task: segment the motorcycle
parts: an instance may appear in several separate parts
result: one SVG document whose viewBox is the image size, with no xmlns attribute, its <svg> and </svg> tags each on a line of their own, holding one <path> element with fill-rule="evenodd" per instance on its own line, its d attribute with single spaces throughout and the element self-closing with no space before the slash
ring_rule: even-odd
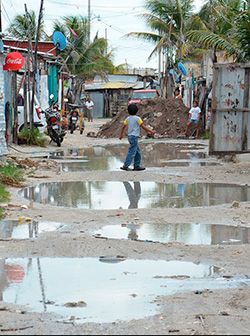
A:
<svg viewBox="0 0 250 336">
<path fill-rule="evenodd" d="M 60 147 L 66 134 L 65 130 L 62 129 L 61 122 L 61 116 L 58 110 L 58 106 L 53 101 L 49 108 L 44 111 L 46 119 L 47 125 L 47 131 L 52 141 L 56 143 L 58 147 Z"/>
<path fill-rule="evenodd" d="M 70 132 L 72 135 L 73 133 L 76 129 L 77 124 L 78 120 L 78 116 L 76 112 L 75 113 L 73 112 L 74 113 L 70 116 L 69 120 L 69 124 Z"/>
<path fill-rule="evenodd" d="M 69 114 L 70 115 L 69 120 L 69 129 L 71 133 L 72 134 L 79 126 L 80 134 L 84 134 L 83 133 L 85 127 L 84 122 L 84 113 L 80 111 L 80 107 L 81 108 L 85 107 L 82 105 L 72 104 L 68 104 Z"/>
</svg>

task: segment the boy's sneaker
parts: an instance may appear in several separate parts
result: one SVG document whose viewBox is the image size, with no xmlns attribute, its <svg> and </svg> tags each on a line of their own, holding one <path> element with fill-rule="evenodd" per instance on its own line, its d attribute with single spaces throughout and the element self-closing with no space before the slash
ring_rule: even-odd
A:
<svg viewBox="0 0 250 336">
<path fill-rule="evenodd" d="M 133 170 L 127 167 L 123 166 L 119 168 L 126 171 L 131 171 Z"/>
<path fill-rule="evenodd" d="M 142 171 L 146 169 L 145 167 L 134 167 L 134 169 L 132 170 L 137 171 Z"/>
</svg>

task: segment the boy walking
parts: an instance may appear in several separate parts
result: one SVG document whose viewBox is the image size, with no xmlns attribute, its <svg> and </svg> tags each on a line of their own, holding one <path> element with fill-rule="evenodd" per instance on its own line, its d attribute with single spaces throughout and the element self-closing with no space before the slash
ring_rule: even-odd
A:
<svg viewBox="0 0 250 336">
<path fill-rule="evenodd" d="M 120 169 L 128 171 L 131 170 L 129 167 L 134 161 L 134 171 L 141 171 L 146 169 L 141 166 L 141 154 L 140 149 L 138 145 L 138 139 L 140 135 L 140 128 L 144 129 L 148 134 L 153 136 L 156 133 L 144 125 L 142 119 L 138 116 L 136 116 L 137 112 L 138 112 L 138 108 L 136 104 L 130 104 L 128 107 L 128 111 L 129 115 L 124 122 L 119 139 L 121 140 L 124 135 L 125 129 L 128 129 L 128 140 L 130 145 L 124 164 Z"/>
</svg>

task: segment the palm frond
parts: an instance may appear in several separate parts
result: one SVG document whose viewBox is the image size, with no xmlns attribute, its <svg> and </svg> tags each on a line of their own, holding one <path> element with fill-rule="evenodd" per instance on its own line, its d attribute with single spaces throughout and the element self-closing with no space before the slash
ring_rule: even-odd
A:
<svg viewBox="0 0 250 336">
<path fill-rule="evenodd" d="M 157 43 L 161 40 L 162 37 L 160 35 L 152 33 L 144 32 L 131 32 L 123 36 L 126 37 L 132 37 L 142 39 L 146 41 Z"/>
<path fill-rule="evenodd" d="M 190 31 L 187 33 L 187 37 L 192 43 L 192 41 L 196 43 L 200 46 L 207 49 L 212 48 L 225 51 L 228 55 L 233 56 L 231 55 L 238 57 L 239 53 L 239 51 L 236 45 L 228 41 L 223 37 L 216 34 L 210 31 L 194 30 L 195 31 Z"/>
</svg>

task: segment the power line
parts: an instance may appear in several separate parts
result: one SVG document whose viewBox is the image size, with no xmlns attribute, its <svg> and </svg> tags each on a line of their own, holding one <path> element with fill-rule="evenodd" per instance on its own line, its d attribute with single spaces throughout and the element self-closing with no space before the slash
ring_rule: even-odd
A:
<svg viewBox="0 0 250 336">
<path fill-rule="evenodd" d="M 113 30 L 118 32 L 123 35 L 127 34 L 123 31 L 118 27 L 111 24 L 111 25 L 106 22 L 102 19 L 98 20 L 105 25 Z M 138 42 L 137 46 L 132 48 L 131 47 L 121 46 L 120 45 L 111 47 L 112 49 L 117 48 L 131 49 L 132 54 L 133 53 L 137 50 L 141 49 Z M 52 0 L 48 0 L 48 2 L 65 5 L 75 6 L 79 6 L 75 4 L 68 4 L 61 1 Z M 105 18 L 119 17 L 118 16 L 130 15 L 131 12 L 126 12 L 120 15 L 110 15 Z M 116 7 L 112 7 L 113 8 L 119 9 L 126 8 L 130 8 L 131 10 L 131 7 L 123 6 L 114 6 Z M 11 22 L 10 18 L 6 9 L 6 7 L 4 7 L 5 13 L 9 22 L 11 23 Z M 87 64 L 91 64 L 94 62 L 91 60 L 86 58 Z M 112 8 L 110 7 L 104 6 L 92 6 L 96 8 L 98 7 L 103 8 Z M 137 9 L 144 7 L 142 6 L 137 6 L 132 8 Z M 44 20 L 51 20 L 53 19 L 46 18 L 45 16 Z M 84 45 L 86 48 L 90 45 L 85 44 Z M 13 5 L 12 0 L 10 0 L 12 7 Z M 133 12 L 136 15 L 140 13 L 137 13 Z M 83 5 L 79 5 L 81 7 L 83 7 Z"/>
<path fill-rule="evenodd" d="M 2 6 L 8 20 L 11 25 L 11 21 L 7 11 L 3 3 L 2 2 Z"/>
<path fill-rule="evenodd" d="M 107 15 L 109 16 L 104 15 L 100 16 L 101 17 L 104 19 L 110 19 L 118 17 L 128 16 L 129 14 L 129 17 L 132 13 L 134 15 L 138 15 L 141 13 L 132 11 L 131 12 L 127 12 L 125 13 L 121 12 L 117 12 L 121 14 L 113 15 Z M 52 21 L 58 19 L 58 15 L 54 14 L 47 14 L 44 16 L 48 17 L 43 20 Z M 99 17 L 99 16 L 95 17 L 90 20 L 96 19 L 95 18 L 99 19 Z M 51 18 L 48 18 L 49 17 Z"/>
<path fill-rule="evenodd" d="M 17 15 L 17 12 L 13 4 L 12 0 L 9 0 L 10 2 L 11 7 L 15 12 Z"/>
<path fill-rule="evenodd" d="M 0 1 L 0 32 L 2 32 L 2 4 L 1 0 Z"/>
<path fill-rule="evenodd" d="M 46 0 L 49 2 L 62 5 L 74 7 L 82 7 L 86 8 L 86 5 L 82 5 L 75 3 L 68 3 L 60 1 L 54 0 Z M 131 6 L 110 6 L 104 5 L 106 6 L 98 5 L 93 5 L 90 7 L 97 8 L 114 9 L 127 9 L 127 8 L 131 9 Z M 132 8 L 144 8 L 144 6 L 136 6 Z"/>
</svg>

